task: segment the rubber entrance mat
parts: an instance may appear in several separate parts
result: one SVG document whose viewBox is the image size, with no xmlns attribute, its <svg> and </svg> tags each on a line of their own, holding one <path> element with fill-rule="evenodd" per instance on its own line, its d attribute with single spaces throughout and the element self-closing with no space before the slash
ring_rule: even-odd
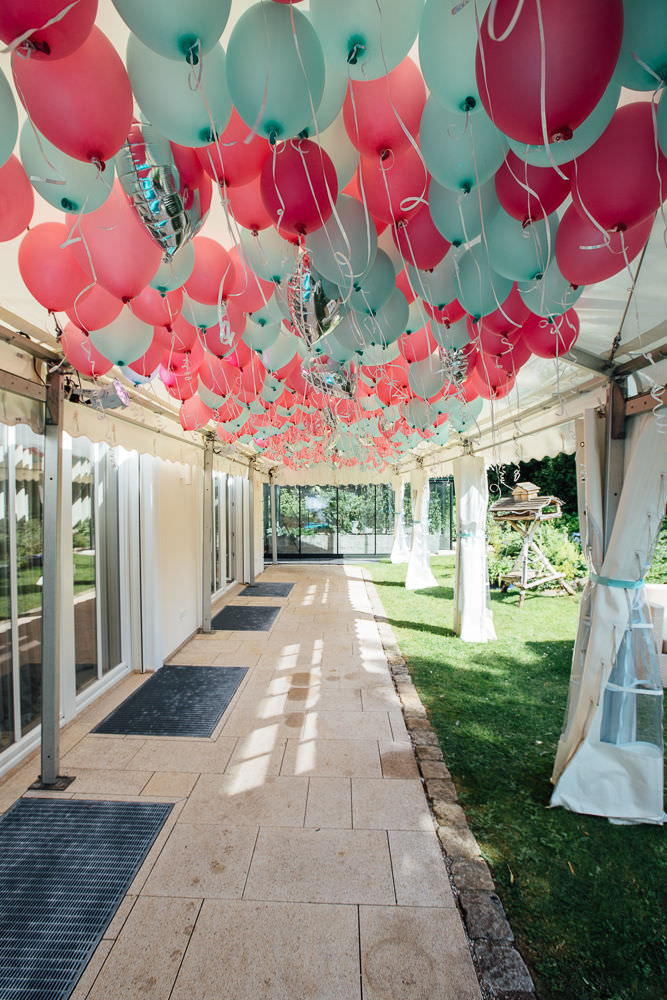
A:
<svg viewBox="0 0 667 1000">
<path fill-rule="evenodd" d="M 269 631 L 282 607 L 257 605 L 253 606 L 229 604 L 220 610 L 212 620 L 212 628 L 216 630 L 261 631 Z"/>
<path fill-rule="evenodd" d="M 247 671 L 245 667 L 220 667 L 165 665 L 134 692 L 92 731 L 107 734 L 205 738 L 210 737 Z"/>
<path fill-rule="evenodd" d="M 260 582 L 252 585 L 248 585 L 241 591 L 239 596 L 248 597 L 288 597 L 294 585 L 293 583 L 285 582 Z"/>
<path fill-rule="evenodd" d="M 30 798 L 19 800 L 0 820 L 0 997 L 4 1000 L 62 1000 L 69 996 L 173 807 L 170 803 L 83 801 Z"/>
</svg>

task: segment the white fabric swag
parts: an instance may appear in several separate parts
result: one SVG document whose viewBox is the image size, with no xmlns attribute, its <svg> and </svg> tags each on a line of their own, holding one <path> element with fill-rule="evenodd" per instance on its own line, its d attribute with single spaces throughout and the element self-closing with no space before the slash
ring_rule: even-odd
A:
<svg viewBox="0 0 667 1000">
<path fill-rule="evenodd" d="M 455 488 L 457 533 L 454 605 L 454 629 L 463 641 L 482 643 L 496 639 L 489 594 L 486 534 L 486 522 L 488 503 L 488 489 L 484 459 L 476 456 L 464 456 L 454 462 L 454 484 Z"/>
<path fill-rule="evenodd" d="M 582 422 L 577 454 L 582 538 L 591 572 L 582 597 L 577 638 L 574 649 L 566 723 L 559 742 L 552 779 L 556 786 L 550 803 L 583 813 L 600 815 L 626 822 L 663 823 L 662 689 L 659 676 L 658 659 L 643 582 L 665 510 L 667 470 L 667 436 L 653 413 L 627 420 L 623 487 L 607 550 L 603 558 L 603 515 L 604 421 L 588 410 Z"/>
<path fill-rule="evenodd" d="M 413 518 L 412 539 L 407 569 L 405 586 L 407 590 L 414 590 L 437 587 L 437 581 L 430 568 L 429 540 L 429 525 L 428 520 L 430 491 L 428 474 L 421 467 L 412 472 L 410 477 L 412 513 Z"/>
<path fill-rule="evenodd" d="M 397 564 L 407 563 L 409 559 L 409 551 L 405 529 L 404 506 L 404 490 L 405 484 L 403 479 L 395 479 L 392 483 L 394 494 L 394 523 L 393 544 L 390 558 L 392 563 Z"/>
</svg>

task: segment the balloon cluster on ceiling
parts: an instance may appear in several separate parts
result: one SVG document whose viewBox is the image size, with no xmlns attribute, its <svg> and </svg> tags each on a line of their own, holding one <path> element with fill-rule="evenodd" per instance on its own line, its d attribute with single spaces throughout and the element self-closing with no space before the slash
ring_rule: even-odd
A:
<svg viewBox="0 0 667 1000">
<path fill-rule="evenodd" d="M 667 190 L 667 99 L 659 100 L 667 75 L 664 0 L 382 0 L 311 0 L 304 14 L 298 0 L 260 0 L 238 17 L 224 52 L 221 42 L 232 0 L 112 0 L 130 30 L 125 63 L 96 23 L 97 0 L 5 0 L 0 9 L 0 36 L 9 48 L 15 89 L 28 117 L 20 132 L 13 92 L 0 72 L 0 240 L 21 237 L 20 272 L 30 293 L 49 311 L 68 314 L 61 345 L 68 361 L 85 376 L 99 376 L 118 364 L 135 383 L 157 378 L 181 405 L 182 427 L 195 430 L 215 420 L 222 441 L 252 443 L 272 460 L 290 465 L 369 462 L 379 469 L 424 439 L 444 444 L 450 427 L 465 434 L 486 400 L 507 396 L 530 355 L 556 359 L 572 348 L 580 328 L 574 304 L 586 286 L 621 272 L 643 248 Z M 215 189 L 235 245 L 225 248 L 204 229 Z M 30 226 L 34 190 L 63 213 L 62 221 Z M 407 54 L 418 37 L 420 69 Z M 618 105 L 622 86 L 635 92 Z"/>
</svg>

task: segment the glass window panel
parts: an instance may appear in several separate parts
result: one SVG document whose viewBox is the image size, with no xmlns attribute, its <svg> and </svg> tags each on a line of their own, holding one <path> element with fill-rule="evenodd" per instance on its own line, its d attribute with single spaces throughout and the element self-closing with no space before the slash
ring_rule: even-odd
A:
<svg viewBox="0 0 667 1000">
<path fill-rule="evenodd" d="M 264 554 L 265 560 L 272 559 L 272 530 L 271 517 L 270 494 L 270 485 L 266 483 L 263 486 L 263 519 L 264 541 Z"/>
<path fill-rule="evenodd" d="M 431 553 L 451 548 L 450 521 L 450 477 L 430 478 L 429 523 L 429 546 Z"/>
<path fill-rule="evenodd" d="M 299 487 L 293 487 L 281 486 L 276 488 L 277 522 L 277 550 L 279 556 L 294 556 L 300 554 L 300 538 Z"/>
<path fill-rule="evenodd" d="M 98 542 L 97 559 L 98 596 L 100 601 L 101 651 L 101 673 L 105 674 L 121 662 L 120 596 L 118 464 L 115 450 L 101 444 L 97 466 L 97 538 Z"/>
<path fill-rule="evenodd" d="M 302 487 L 301 494 L 301 554 L 311 556 L 326 555 L 330 556 L 336 554 L 336 487 Z"/>
<path fill-rule="evenodd" d="M 17 425 L 15 432 L 15 496 L 19 659 L 21 728 L 24 734 L 40 723 L 41 705 L 42 591 L 42 548 L 44 447 L 43 438 L 26 425 Z"/>
<path fill-rule="evenodd" d="M 11 610 L 10 551 L 8 495 L 8 457 L 7 428 L 0 424 L 0 752 L 14 741 L 13 682 L 12 655 Z"/>
<path fill-rule="evenodd" d="M 376 554 L 386 556 L 390 554 L 393 546 L 394 514 L 394 490 L 390 484 L 381 484 L 376 487 Z"/>
<path fill-rule="evenodd" d="M 78 694 L 98 678 L 95 513 L 95 462 L 94 445 L 85 438 L 73 438 L 72 443 L 72 538 L 73 560 L 75 668 L 76 690 Z"/>
<path fill-rule="evenodd" d="M 366 555 L 375 553 L 375 486 L 349 486 L 338 488 L 338 550 L 340 555 Z"/>
</svg>

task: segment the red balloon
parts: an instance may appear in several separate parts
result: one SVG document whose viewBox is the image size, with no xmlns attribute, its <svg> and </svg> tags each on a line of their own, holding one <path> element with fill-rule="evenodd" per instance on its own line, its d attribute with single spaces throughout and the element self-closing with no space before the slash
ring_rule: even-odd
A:
<svg viewBox="0 0 667 1000">
<path fill-rule="evenodd" d="M 235 344 L 235 351 L 225 359 L 227 363 L 239 369 L 243 368 L 250 363 L 253 353 L 240 338 Z"/>
<path fill-rule="evenodd" d="M 198 155 L 199 151 L 170 141 L 172 153 L 179 177 L 179 190 L 183 193 L 186 189 L 192 191 L 200 186 L 204 173 L 203 168 Z"/>
<path fill-rule="evenodd" d="M 179 289 L 167 292 L 164 296 L 150 286 L 146 286 L 139 295 L 132 300 L 131 307 L 134 314 L 149 325 L 158 326 L 171 326 L 181 311 L 183 300 L 183 292 Z"/>
<path fill-rule="evenodd" d="M 423 309 L 438 323 L 449 326 L 455 323 L 465 315 L 465 311 L 456 298 L 442 309 L 432 306 L 428 303 L 422 302 Z"/>
<path fill-rule="evenodd" d="M 415 299 L 415 293 L 412 288 L 406 269 L 404 267 L 396 278 L 396 286 L 404 295 L 410 305 Z"/>
<path fill-rule="evenodd" d="M 76 159 L 103 164 L 117 152 L 124 143 L 132 121 L 133 101 L 130 83 L 124 64 L 109 40 L 96 26 L 83 43 L 73 54 L 60 59 L 43 61 L 23 57 L 15 51 L 12 56 L 12 68 L 18 94 L 36 128 L 60 149 Z"/>
<path fill-rule="evenodd" d="M 234 247 L 230 253 L 230 257 L 234 265 L 235 281 L 234 289 L 230 292 L 230 305 L 233 309 L 232 316 L 238 316 L 238 312 L 247 313 L 252 313 L 261 308 L 267 303 L 274 291 L 273 283 L 259 279 L 249 267 L 239 253 L 238 248 Z"/>
<path fill-rule="evenodd" d="M 80 47 L 89 35 L 97 14 L 97 0 L 80 0 L 73 4 L 67 4 L 60 0 L 6 0 L 0 7 L 0 39 L 9 45 L 30 30 L 35 29 L 17 49 L 21 54 L 37 61 L 43 60 L 54 61 L 70 55 Z M 69 5 L 69 9 L 60 19 L 46 27 L 47 23 L 63 12 Z"/>
<path fill-rule="evenodd" d="M 625 231 L 608 233 L 608 245 L 597 226 L 580 215 L 575 206 L 570 205 L 564 215 L 557 230 L 555 247 L 558 266 L 564 277 L 574 285 L 592 284 L 606 279 L 622 271 L 639 253 L 648 241 L 654 221 L 653 214 Z"/>
<path fill-rule="evenodd" d="M 34 198 L 33 189 L 26 175 L 22 165 L 15 155 L 11 155 L 4 165 L 0 169 L 0 242 L 11 240 L 21 234 L 29 226 L 34 210 Z"/>
<path fill-rule="evenodd" d="M 161 257 L 160 250 L 140 221 L 136 212 L 129 202 L 117 179 L 111 193 L 103 205 L 93 212 L 83 215 L 77 224 L 84 241 L 75 244 L 76 252 L 80 265 L 86 269 L 90 268 L 88 252 L 94 268 L 94 279 L 114 296 L 126 302 L 138 295 L 153 277 L 160 263 Z"/>
<path fill-rule="evenodd" d="M 226 299 L 235 283 L 234 267 L 228 252 L 215 240 L 202 236 L 197 236 L 192 242 L 195 253 L 195 262 L 193 271 L 185 286 L 187 293 L 197 302 L 212 305 L 218 304 L 221 288 L 222 300 Z"/>
<path fill-rule="evenodd" d="M 526 342 L 523 337 L 522 331 L 518 330 L 507 338 L 509 349 L 497 356 L 497 363 L 509 373 L 515 375 L 524 364 L 529 360 L 532 355 L 532 351 Z"/>
<path fill-rule="evenodd" d="M 216 181 L 228 187 L 243 186 L 258 176 L 264 162 L 271 150 L 270 144 L 263 138 L 252 132 L 233 108 L 230 120 L 218 141 L 202 148 L 197 149 L 196 153 L 201 165 L 208 175 Z"/>
<path fill-rule="evenodd" d="M 667 194 L 667 159 L 656 145 L 651 103 L 647 101 L 639 101 L 617 108 L 609 125 L 595 144 L 574 161 L 571 179 L 571 186 L 574 204 L 584 217 L 590 221 L 589 215 L 604 229 L 611 231 L 626 230 L 654 214 Z"/>
<path fill-rule="evenodd" d="M 68 323 L 62 333 L 61 344 L 65 358 L 77 371 L 86 376 L 96 378 L 107 373 L 113 366 L 113 362 L 108 360 L 94 347 L 87 334 L 72 323 Z"/>
<path fill-rule="evenodd" d="M 198 373 L 200 368 L 203 363 L 205 355 L 205 350 L 197 340 L 189 350 L 180 352 L 171 350 L 163 352 L 162 365 L 177 375 L 182 376 L 190 374 Z"/>
<path fill-rule="evenodd" d="M 151 377 L 163 359 L 165 351 L 163 344 L 154 336 L 153 341 L 145 354 L 128 365 L 136 373 L 144 377 Z"/>
<path fill-rule="evenodd" d="M 241 384 L 241 371 L 226 361 L 216 357 L 209 352 L 205 352 L 203 361 L 199 370 L 199 374 L 202 384 L 212 392 L 221 396 L 228 396 L 236 394 Z"/>
<path fill-rule="evenodd" d="M 553 168 L 536 167 L 523 162 L 511 149 L 495 175 L 495 187 L 499 202 L 508 214 L 525 224 L 541 219 L 550 214 L 564 201 L 569 192 L 569 180 L 560 176 Z"/>
<path fill-rule="evenodd" d="M 550 142 L 567 136 L 590 115 L 606 89 L 617 62 L 623 34 L 623 0 L 561 0 L 557 3 L 529 2 L 518 4 L 516 0 L 499 0 L 488 8 L 481 25 L 476 57 L 476 75 L 480 96 L 485 109 L 500 131 L 520 142 L 541 145 L 544 141 L 541 107 L 542 83 L 545 97 L 545 129 Z M 542 41 L 538 11 L 541 16 L 543 36 Z M 547 69 L 542 79 L 542 62 Z"/>
<path fill-rule="evenodd" d="M 579 333 L 579 320 L 578 315 L 574 309 L 570 309 L 561 316 L 556 317 L 551 320 L 533 315 L 528 319 L 523 328 L 523 341 L 530 350 L 539 357 L 548 358 L 555 358 L 567 353 L 576 341 Z"/>
<path fill-rule="evenodd" d="M 218 324 L 212 327 L 207 328 L 203 333 L 204 342 L 208 351 L 217 357 L 221 358 L 226 357 L 229 353 L 231 344 L 235 349 L 237 346 L 246 323 L 245 315 L 242 315 L 242 321 L 240 324 L 235 320 L 230 319 L 231 303 L 227 304 L 227 318 L 230 328 L 229 332 L 222 330 Z"/>
<path fill-rule="evenodd" d="M 484 324 L 487 329 L 504 334 L 515 328 L 521 327 L 531 314 L 530 311 L 521 298 L 516 283 L 515 283 L 510 293 L 503 303 L 496 310 L 484 317 Z"/>
<path fill-rule="evenodd" d="M 233 187 L 226 188 L 224 192 L 227 199 L 230 212 L 238 224 L 254 233 L 267 228 L 272 224 L 272 219 L 264 205 L 261 194 L 259 177 L 255 177 L 247 183 Z"/>
<path fill-rule="evenodd" d="M 166 349 L 181 352 L 190 350 L 199 339 L 199 332 L 196 327 L 188 322 L 182 315 L 178 315 L 170 326 L 155 326 L 154 331 L 155 339 Z"/>
<path fill-rule="evenodd" d="M 397 155 L 391 154 L 385 159 L 361 156 L 359 169 L 360 187 L 371 212 L 374 216 L 389 223 L 396 222 L 407 218 L 417 210 L 425 198 L 428 190 L 429 176 L 418 151 L 409 146 Z"/>
<path fill-rule="evenodd" d="M 68 318 L 79 328 L 88 332 L 100 329 L 110 324 L 119 315 L 123 305 L 121 300 L 113 296 L 100 285 L 95 284 L 78 296 L 71 308 L 67 310 Z"/>
<path fill-rule="evenodd" d="M 327 152 L 315 142 L 307 140 L 291 140 L 278 144 L 263 164 L 260 176 L 260 188 L 264 205 L 275 225 L 295 234 L 303 235 L 318 229 L 331 217 L 338 194 L 338 184 L 336 170 Z"/>
<path fill-rule="evenodd" d="M 225 422 L 237 419 L 243 411 L 242 405 L 233 399 L 227 399 L 217 410 L 218 417 L 221 422 Z"/>
<path fill-rule="evenodd" d="M 182 428 L 186 431 L 193 431 L 204 427 L 214 416 L 213 411 L 207 406 L 204 403 L 198 395 L 194 395 L 183 401 L 180 410 L 179 417 Z"/>
<path fill-rule="evenodd" d="M 169 394 L 174 398 L 182 402 L 192 397 L 196 391 L 198 386 L 198 375 L 190 373 L 180 375 L 167 369 L 161 365 L 159 370 L 160 378 Z"/>
<path fill-rule="evenodd" d="M 437 344 L 431 333 L 430 324 L 423 327 L 422 329 L 410 334 L 405 333 L 398 339 L 398 346 L 402 356 L 409 362 L 422 361 L 433 354 L 437 347 Z"/>
<path fill-rule="evenodd" d="M 258 356 L 254 352 L 248 365 L 241 369 L 241 385 L 238 394 L 239 398 L 246 402 L 251 402 L 262 390 L 266 376 L 266 370 Z"/>
<path fill-rule="evenodd" d="M 65 245 L 69 235 L 69 227 L 62 223 L 50 222 L 40 224 L 26 233 L 21 242 L 18 257 L 19 269 L 25 285 L 36 300 L 51 312 L 64 311 L 70 308 L 78 295 L 91 281 L 78 264 L 73 245 Z"/>
<path fill-rule="evenodd" d="M 358 81 L 350 80 L 343 108 L 344 125 L 351 142 L 363 154 L 370 157 L 379 156 L 390 150 L 397 153 L 410 143 L 410 136 L 418 135 L 420 122 L 426 99 L 426 90 L 422 74 L 412 59 L 406 57 L 395 69 L 377 79 L 369 81 Z"/>
<path fill-rule="evenodd" d="M 452 245 L 442 236 L 433 223 L 428 205 L 424 204 L 419 207 L 416 212 L 407 219 L 403 219 L 396 225 L 392 227 L 392 234 L 395 245 L 406 262 L 419 269 L 429 270 L 435 267 L 444 257 Z"/>
</svg>

